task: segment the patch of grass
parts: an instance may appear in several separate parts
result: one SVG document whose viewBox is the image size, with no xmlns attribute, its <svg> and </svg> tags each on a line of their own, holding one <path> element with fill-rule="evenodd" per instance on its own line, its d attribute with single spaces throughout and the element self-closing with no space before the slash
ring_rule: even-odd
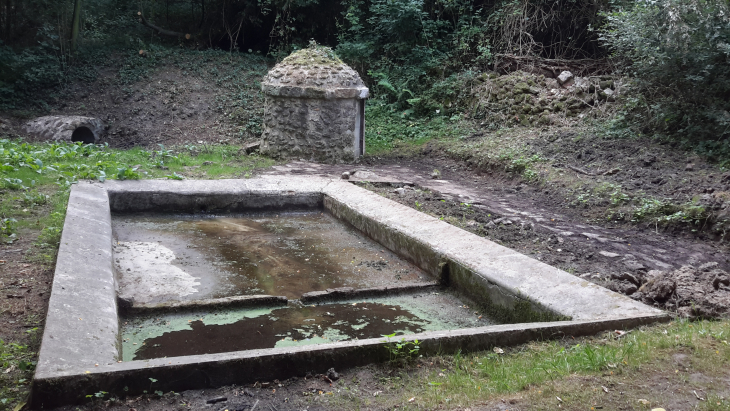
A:
<svg viewBox="0 0 730 411">
<path fill-rule="evenodd" d="M 647 197 L 638 198 L 638 204 L 633 207 L 632 214 L 632 222 L 653 222 L 662 224 L 681 223 L 690 224 L 694 226 L 698 226 L 705 222 L 711 216 L 704 207 L 692 201 L 682 204 L 676 204 L 669 201 Z"/>
<path fill-rule="evenodd" d="M 469 133 L 469 127 L 456 118 L 452 119 L 439 116 L 431 118 L 415 117 L 396 112 L 389 106 L 377 101 L 372 104 L 366 105 L 366 112 L 365 116 L 367 123 L 365 130 L 366 148 L 368 154 L 373 155 L 384 154 L 396 147 L 404 144 L 409 145 L 419 145 L 431 140 L 438 139 L 458 138 Z"/>
<path fill-rule="evenodd" d="M 504 164 L 504 171 L 522 176 L 527 181 L 537 181 L 539 177 L 538 172 L 533 168 L 534 164 L 545 160 L 537 154 L 527 155 L 517 150 L 507 150 L 498 154 L 497 159 Z"/>
<path fill-rule="evenodd" d="M 245 155 L 237 145 L 209 145 L 168 148 L 163 146 L 151 151 L 139 148 L 124 150 L 111 149 L 105 145 L 91 145 L 56 143 L 27 143 L 20 139 L 1 139 L 0 144 L 0 199 L 0 241 L 13 243 L 18 237 L 20 229 L 42 230 L 35 241 L 34 253 L 25 255 L 29 260 L 46 264 L 53 264 L 60 239 L 70 187 L 80 180 L 95 180 L 103 182 L 107 179 L 173 178 L 180 179 L 190 176 L 200 178 L 248 177 L 254 169 L 272 165 L 275 161 L 255 155 Z"/>
<path fill-rule="evenodd" d="M 0 365 L 2 372 L 0 372 L 0 408 L 5 409 L 12 409 L 13 406 L 24 403 L 29 391 L 30 384 L 36 364 L 35 357 L 35 351 L 26 345 L 0 340 Z M 32 328 L 26 332 L 30 334 L 32 339 L 38 338 L 38 328 Z"/>
<path fill-rule="evenodd" d="M 420 363 L 427 370 L 404 370 L 402 376 L 403 386 L 388 398 L 377 399 L 373 401 L 403 404 L 399 409 L 416 409 L 445 407 L 452 409 L 474 405 L 495 397 L 527 392 L 535 398 L 534 403 L 543 405 L 546 401 L 555 402 L 556 391 L 563 401 L 562 406 L 571 409 L 588 409 L 593 392 L 580 387 L 573 387 L 566 393 L 562 390 L 569 379 L 581 376 L 604 376 L 608 378 L 621 377 L 628 389 L 642 384 L 641 372 L 650 364 L 663 361 L 677 353 L 688 353 L 692 368 L 671 370 L 671 377 L 686 378 L 696 369 L 708 376 L 722 377 L 730 365 L 730 321 L 706 321 L 694 322 L 678 320 L 671 323 L 636 329 L 620 337 L 612 331 L 596 337 L 573 340 L 535 342 L 509 349 L 463 354 L 445 355 L 423 359 Z M 720 398 L 721 392 L 715 393 L 709 391 L 707 396 L 715 402 L 705 404 L 706 409 L 726 410 L 730 401 Z M 661 395 L 648 399 L 661 405 Z"/>
</svg>

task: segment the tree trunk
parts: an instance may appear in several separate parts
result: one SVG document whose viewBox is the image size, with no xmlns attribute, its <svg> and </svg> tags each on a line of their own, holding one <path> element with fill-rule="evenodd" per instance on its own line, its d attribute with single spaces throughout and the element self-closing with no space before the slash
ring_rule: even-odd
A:
<svg viewBox="0 0 730 411">
<path fill-rule="evenodd" d="M 9 43 L 11 36 L 11 11 L 12 7 L 11 4 L 11 0 L 5 0 L 4 21 L 4 32 L 5 43 Z"/>
<path fill-rule="evenodd" d="M 77 50 L 79 33 L 80 27 L 80 20 L 81 4 L 82 0 L 75 0 L 74 5 L 74 10 L 72 23 L 71 36 L 71 48 L 74 52 Z"/>
</svg>

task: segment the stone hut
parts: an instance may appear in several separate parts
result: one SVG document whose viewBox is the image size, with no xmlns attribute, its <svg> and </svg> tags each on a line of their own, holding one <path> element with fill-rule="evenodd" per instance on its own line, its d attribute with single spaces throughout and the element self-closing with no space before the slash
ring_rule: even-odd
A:
<svg viewBox="0 0 730 411">
<path fill-rule="evenodd" d="M 264 124 L 261 145 L 261 152 L 277 158 L 302 158 L 308 160 L 331 163 L 351 162 L 365 153 L 364 132 L 364 99 L 368 97 L 369 91 L 357 73 L 338 58 L 330 48 L 314 45 L 290 55 L 272 69 L 263 79 L 262 88 L 265 95 Z"/>
</svg>

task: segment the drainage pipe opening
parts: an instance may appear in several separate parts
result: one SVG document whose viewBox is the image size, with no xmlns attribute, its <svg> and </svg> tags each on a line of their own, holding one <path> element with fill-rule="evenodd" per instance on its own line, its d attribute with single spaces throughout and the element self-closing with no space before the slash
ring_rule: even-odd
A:
<svg viewBox="0 0 730 411">
<path fill-rule="evenodd" d="M 95 137 L 93 132 L 89 127 L 82 126 L 75 129 L 72 134 L 71 139 L 72 142 L 81 142 L 85 144 L 91 144 L 95 143 Z"/>
</svg>

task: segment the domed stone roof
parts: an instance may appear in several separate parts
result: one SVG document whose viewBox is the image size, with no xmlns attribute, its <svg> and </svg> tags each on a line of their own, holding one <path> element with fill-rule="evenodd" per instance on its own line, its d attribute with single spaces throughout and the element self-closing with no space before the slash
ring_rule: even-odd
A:
<svg viewBox="0 0 730 411">
<path fill-rule="evenodd" d="M 340 99 L 355 98 L 362 99 L 367 98 L 369 91 L 356 71 L 341 61 L 329 47 L 313 45 L 309 47 L 295 52 L 276 65 L 264 78 L 262 82 L 262 89 L 265 94 L 279 97 Z"/>
</svg>

